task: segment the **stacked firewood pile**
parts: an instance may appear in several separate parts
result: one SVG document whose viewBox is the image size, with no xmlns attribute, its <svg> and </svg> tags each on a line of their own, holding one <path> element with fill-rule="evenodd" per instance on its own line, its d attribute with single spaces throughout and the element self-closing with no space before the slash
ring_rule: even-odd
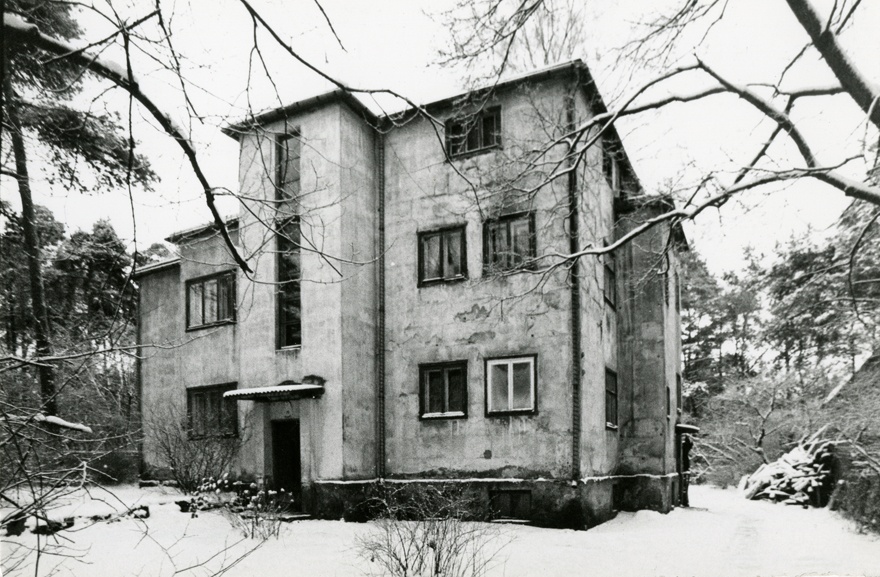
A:
<svg viewBox="0 0 880 577">
<path fill-rule="evenodd" d="M 803 439 L 791 450 L 775 461 L 761 465 L 744 483 L 744 492 L 747 499 L 767 499 L 788 504 L 822 506 L 826 504 L 833 486 L 831 475 L 831 458 L 834 441 L 820 438 L 821 430 L 807 439 Z"/>
</svg>

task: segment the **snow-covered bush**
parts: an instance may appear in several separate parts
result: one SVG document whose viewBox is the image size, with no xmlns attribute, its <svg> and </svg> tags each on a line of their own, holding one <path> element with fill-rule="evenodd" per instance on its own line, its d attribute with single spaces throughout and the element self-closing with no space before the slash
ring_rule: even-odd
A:
<svg viewBox="0 0 880 577">
<path fill-rule="evenodd" d="M 238 531 L 246 538 L 263 540 L 278 536 L 283 520 L 282 515 L 287 509 L 290 503 L 290 496 L 282 489 L 277 491 L 260 487 L 255 483 L 248 483 L 240 481 L 231 481 L 225 476 L 219 479 L 207 478 L 197 489 L 189 509 L 194 516 L 201 510 L 217 508 Z M 233 494 L 232 499 L 223 499 L 223 494 Z"/>
<path fill-rule="evenodd" d="M 468 496 L 466 487 L 451 485 L 429 485 L 412 483 L 399 486 L 380 486 L 366 507 L 376 514 L 371 531 L 358 539 L 357 548 L 361 557 L 370 563 L 378 565 L 383 574 L 398 577 L 480 577 L 488 572 L 506 543 L 499 526 L 481 521 L 487 517 L 473 497 Z"/>
<path fill-rule="evenodd" d="M 832 490 L 831 472 L 833 441 L 821 438 L 824 428 L 799 444 L 775 461 L 763 464 L 747 479 L 744 489 L 746 498 L 757 499 L 762 498 L 792 504 L 822 506 L 826 504 Z"/>
</svg>

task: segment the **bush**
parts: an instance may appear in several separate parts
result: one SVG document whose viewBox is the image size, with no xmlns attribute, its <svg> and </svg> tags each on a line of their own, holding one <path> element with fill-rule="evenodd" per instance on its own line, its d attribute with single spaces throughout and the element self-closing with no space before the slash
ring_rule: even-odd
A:
<svg viewBox="0 0 880 577">
<path fill-rule="evenodd" d="M 188 494 L 195 493 L 207 479 L 220 479 L 228 476 L 241 443 L 241 437 L 216 437 L 190 438 L 186 418 L 167 410 L 164 414 L 153 415 L 150 419 L 149 429 L 152 442 L 160 457 L 169 468 L 172 476 L 182 491 Z"/>
<path fill-rule="evenodd" d="M 375 512 L 374 530 L 359 539 L 357 545 L 361 558 L 379 565 L 384 573 L 397 577 L 465 577 L 478 577 L 486 573 L 505 544 L 498 526 L 483 522 L 483 510 L 474 499 L 466 495 L 466 488 L 456 485 L 433 485 L 412 484 L 399 487 L 378 487 L 376 497 L 370 499 L 362 511 Z"/>
<path fill-rule="evenodd" d="M 290 498 L 283 489 L 276 491 L 258 487 L 257 483 L 233 482 L 224 477 L 218 480 L 208 479 L 203 482 L 194 493 L 195 497 L 189 509 L 195 517 L 198 511 L 219 506 L 221 512 L 242 535 L 247 538 L 264 540 L 279 535 L 283 514 L 289 505 Z M 215 494 L 230 493 L 235 495 L 231 501 L 216 502 Z"/>
</svg>

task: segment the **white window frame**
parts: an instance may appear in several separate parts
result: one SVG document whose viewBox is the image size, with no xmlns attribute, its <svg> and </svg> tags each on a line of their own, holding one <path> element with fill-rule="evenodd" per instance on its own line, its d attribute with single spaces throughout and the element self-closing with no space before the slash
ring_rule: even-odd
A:
<svg viewBox="0 0 880 577">
<path fill-rule="evenodd" d="M 489 359 L 485 361 L 485 386 L 486 415 L 521 414 L 537 413 L 537 355 L 523 355 L 523 356 Z M 530 367 L 531 382 L 530 391 L 530 408 L 510 408 L 513 397 L 513 364 L 528 363 Z M 507 392 L 508 406 L 503 408 L 492 407 L 492 367 L 503 365 L 508 367 Z"/>
</svg>

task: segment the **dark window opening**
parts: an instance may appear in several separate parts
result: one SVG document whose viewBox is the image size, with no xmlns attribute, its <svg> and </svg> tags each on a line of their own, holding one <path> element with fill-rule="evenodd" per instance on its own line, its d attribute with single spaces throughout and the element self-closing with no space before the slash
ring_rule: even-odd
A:
<svg viewBox="0 0 880 577">
<path fill-rule="evenodd" d="M 606 368 L 605 375 L 605 406 L 606 426 L 612 428 L 617 428 L 618 424 L 618 388 L 617 373 L 611 370 Z"/>
<path fill-rule="evenodd" d="M 616 254 L 612 251 L 603 255 L 604 287 L 603 286 L 604 298 L 608 304 L 615 308 L 617 303 L 617 289 L 616 266 Z"/>
<path fill-rule="evenodd" d="M 225 437 L 234 437 L 238 435 L 238 419 L 236 401 L 222 398 L 224 392 L 236 389 L 236 383 L 228 384 L 187 389 L 187 406 L 188 428 L 190 438 Z"/>
<path fill-rule="evenodd" d="M 275 200 L 279 203 L 278 210 L 292 208 L 283 204 L 291 204 L 298 199 L 301 191 L 300 182 L 300 171 L 301 141 L 298 134 L 278 134 L 275 143 Z"/>
<path fill-rule="evenodd" d="M 499 146 L 501 145 L 501 119 L 500 108 L 494 107 L 469 116 L 449 120 L 446 124 L 446 140 L 447 152 L 450 157 L 455 157 Z"/>
<path fill-rule="evenodd" d="M 534 214 L 530 213 L 506 216 L 484 222 L 484 268 L 487 273 L 533 268 L 536 255 L 535 228 Z"/>
<path fill-rule="evenodd" d="M 620 196 L 621 188 L 620 148 L 608 139 L 604 137 L 602 151 L 603 173 L 610 188 L 615 198 Z"/>
<path fill-rule="evenodd" d="M 418 238 L 419 248 L 419 286 L 423 285 L 463 279 L 467 278 L 465 228 L 464 226 L 444 230 L 419 233 Z"/>
<path fill-rule="evenodd" d="M 420 416 L 424 418 L 459 418 L 467 416 L 467 361 L 456 361 L 458 362 L 427 364 L 420 366 Z"/>
<path fill-rule="evenodd" d="M 490 490 L 489 495 L 490 505 L 492 513 L 495 518 L 506 519 L 515 519 L 524 520 L 530 518 L 532 508 L 531 491 L 527 490 Z"/>
<path fill-rule="evenodd" d="M 683 402 L 683 389 L 682 376 L 679 372 L 676 375 L 676 402 L 677 414 L 681 416 L 683 409 L 682 400 Z"/>
<path fill-rule="evenodd" d="M 278 349 L 298 346 L 302 345 L 301 298 L 300 227 L 299 218 L 293 217 L 277 225 L 277 333 Z"/>
<path fill-rule="evenodd" d="M 218 274 L 186 281 L 186 304 L 187 308 L 186 323 L 187 329 L 193 329 L 212 326 L 235 321 L 235 271 L 229 271 Z"/>
</svg>

